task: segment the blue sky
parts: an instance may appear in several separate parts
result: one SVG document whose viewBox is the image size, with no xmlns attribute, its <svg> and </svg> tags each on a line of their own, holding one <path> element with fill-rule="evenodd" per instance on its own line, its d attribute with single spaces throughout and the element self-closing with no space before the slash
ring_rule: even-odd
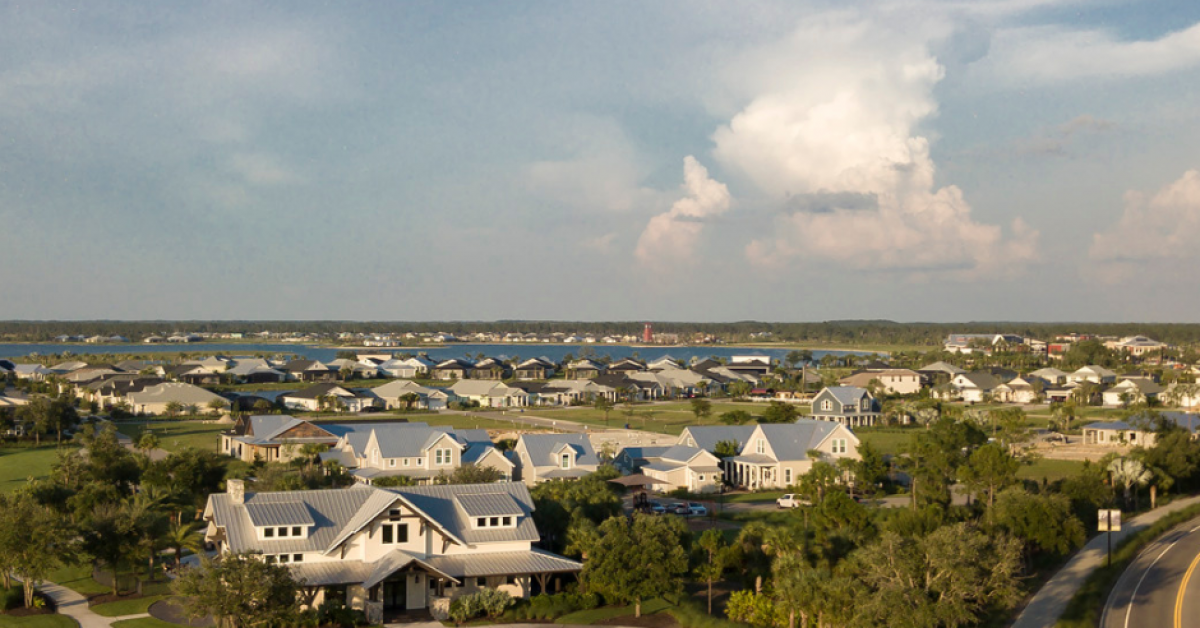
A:
<svg viewBox="0 0 1200 628">
<path fill-rule="evenodd" d="M 3 3 L 0 12 L 0 318 L 534 319 L 817 320 L 821 319 L 1198 321 L 1200 294 L 1190 284 L 1200 251 L 1200 11 L 1195 3 L 1029 0 L 903 1 L 870 3 L 540 2 L 512 3 Z"/>
</svg>

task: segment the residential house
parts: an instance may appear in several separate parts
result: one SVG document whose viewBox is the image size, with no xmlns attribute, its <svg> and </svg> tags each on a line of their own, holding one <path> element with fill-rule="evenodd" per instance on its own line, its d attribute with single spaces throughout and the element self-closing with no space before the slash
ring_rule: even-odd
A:
<svg viewBox="0 0 1200 628">
<path fill-rule="evenodd" d="M 921 377 L 918 372 L 907 369 L 887 369 L 859 371 L 838 381 L 843 386 L 867 388 L 872 381 L 879 381 L 884 390 L 891 394 L 902 395 L 915 394 L 921 390 Z"/>
<path fill-rule="evenodd" d="M 580 572 L 582 564 L 534 547 L 541 538 L 532 518 L 534 503 L 524 483 L 409 487 L 386 489 L 359 484 L 347 489 L 258 493 L 247 492 L 242 480 L 228 480 L 226 493 L 210 495 L 202 517 L 208 524 L 205 539 L 216 546 L 218 555 L 253 552 L 269 562 L 286 565 L 302 588 L 300 601 L 311 609 L 334 599 L 366 613 L 367 622 L 379 626 L 405 612 L 427 610 L 440 619 L 447 619 L 451 599 L 487 588 L 502 590 L 517 598 L 560 589 L 562 580 Z"/>
<path fill-rule="evenodd" d="M 432 379 L 443 380 L 462 380 L 471 378 L 474 365 L 464 360 L 458 359 L 450 359 L 440 362 L 428 370 Z"/>
<path fill-rule="evenodd" d="M 647 363 L 646 369 L 650 371 L 673 370 L 678 370 L 683 368 L 681 364 L 671 356 L 663 356 Z"/>
<path fill-rule="evenodd" d="M 423 423 L 399 423 L 361 422 L 339 424 L 330 428 L 340 433 L 341 437 L 322 457 L 323 461 L 335 460 L 350 471 L 357 481 L 370 484 L 379 478 L 402 475 L 421 483 L 427 483 L 449 475 L 462 466 L 472 464 L 496 469 L 505 481 L 512 480 L 515 464 L 494 447 L 485 430 L 455 429 L 443 427 L 431 427 Z"/>
<path fill-rule="evenodd" d="M 1129 377 L 1123 379 L 1115 385 L 1105 390 L 1101 394 L 1104 406 L 1116 407 L 1148 402 L 1152 400 L 1157 400 L 1163 391 L 1162 387 L 1151 379 L 1142 377 Z"/>
<path fill-rule="evenodd" d="M 575 380 L 568 379 L 564 380 L 553 380 L 539 386 L 536 391 L 537 405 L 552 405 L 561 406 L 585 403 L 592 403 L 598 397 L 604 397 L 614 402 L 618 401 L 619 393 L 617 389 L 594 380 L 585 379 Z"/>
<path fill-rule="evenodd" d="M 265 360 L 255 358 L 251 359 L 240 359 L 226 372 L 227 376 L 240 383 L 279 383 L 287 380 L 288 376 L 285 372 L 271 367 L 269 363 Z"/>
<path fill-rule="evenodd" d="M 386 408 L 390 409 L 399 408 L 413 408 L 435 410 L 442 410 L 447 408 L 452 394 L 442 389 L 422 386 L 410 380 L 395 380 L 370 390 L 371 394 L 382 400 Z M 414 394 L 418 397 L 417 401 L 410 406 L 408 402 L 402 398 L 409 394 Z"/>
<path fill-rule="evenodd" d="M 734 426 L 688 426 L 676 442 L 680 445 L 700 448 L 715 454 L 716 444 L 723 441 L 736 442 L 738 446 L 737 455 L 723 459 L 724 474 L 730 484 L 753 490 L 761 488 L 785 488 L 793 485 L 819 460 L 833 462 L 840 458 L 858 459 L 859 440 L 846 425 L 828 421 L 801 419 L 795 423 Z M 810 452 L 820 457 L 814 459 Z"/>
<path fill-rule="evenodd" d="M 917 372 L 925 379 L 924 383 L 931 386 L 935 386 L 947 384 L 957 375 L 968 371 L 943 361 L 937 361 L 918 369 Z"/>
<path fill-rule="evenodd" d="M 1019 377 L 998 385 L 991 392 L 996 401 L 1007 403 L 1031 404 L 1040 402 L 1040 397 L 1044 397 L 1044 391 L 1049 387 L 1045 381 L 1031 375 L 1023 378 Z"/>
<path fill-rule="evenodd" d="M 1082 428 L 1084 443 L 1090 445 L 1123 446 L 1121 445 L 1152 447 L 1157 443 L 1157 428 L 1156 421 L 1160 420 L 1187 431 L 1194 440 L 1200 430 L 1200 416 L 1194 413 L 1172 412 L 1157 412 L 1153 417 L 1137 416 L 1121 421 L 1104 421 L 1092 423 Z"/>
<path fill-rule="evenodd" d="M 427 376 L 430 370 L 435 364 L 423 356 L 416 356 L 404 359 L 394 359 L 385 361 L 379 365 L 380 370 L 391 377 L 398 378 L 412 379 Z"/>
<path fill-rule="evenodd" d="M 627 375 L 631 373 L 640 372 L 647 370 L 647 365 L 639 361 L 632 358 L 624 358 L 608 364 L 605 368 L 605 372 L 609 374 L 618 374 Z"/>
<path fill-rule="evenodd" d="M 967 403 L 981 403 L 995 395 L 996 388 L 1002 384 L 993 374 L 983 371 L 960 373 L 951 379 L 951 387 L 955 394 Z"/>
<path fill-rule="evenodd" d="M 471 374 L 471 379 L 488 380 L 500 380 L 507 379 L 511 373 L 511 369 L 509 365 L 503 361 L 497 358 L 485 358 L 475 364 Z"/>
<path fill-rule="evenodd" d="M 566 368 L 566 377 L 569 379 L 588 379 L 597 377 L 605 371 L 605 367 L 597 362 L 589 359 L 580 359 L 569 363 Z"/>
<path fill-rule="evenodd" d="M 498 408 L 511 407 L 521 407 L 529 405 L 529 394 L 524 390 L 518 387 L 508 385 L 499 381 L 470 379 L 455 381 L 447 390 L 458 400 L 468 401 L 477 403 L 481 407 Z"/>
<path fill-rule="evenodd" d="M 368 362 L 343 358 L 330 361 L 328 365 L 331 369 L 337 372 L 340 378 L 344 379 L 371 379 L 383 376 L 378 365 Z"/>
<path fill-rule="evenodd" d="M 710 493 L 719 491 L 722 485 L 722 470 L 720 466 L 720 459 L 713 454 L 700 448 L 683 445 L 650 447 L 625 447 L 617 456 L 618 463 L 630 472 L 638 472 L 664 483 L 655 485 L 655 490 L 664 491 L 684 489 L 692 493 Z"/>
<path fill-rule="evenodd" d="M 1066 383 L 1067 379 L 1067 373 L 1056 368 L 1051 367 L 1047 367 L 1032 372 L 1028 375 L 1044 380 L 1048 385 L 1057 386 Z"/>
<path fill-rule="evenodd" d="M 1106 368 L 1096 365 L 1088 365 L 1081 368 L 1067 375 L 1067 383 L 1075 383 L 1080 384 L 1087 382 L 1098 384 L 1111 384 L 1116 382 L 1117 377 L 1116 373 Z"/>
<path fill-rule="evenodd" d="M 41 381 L 48 376 L 56 373 L 40 364 L 14 364 L 12 371 L 18 379 L 27 379 L 33 381 Z"/>
<path fill-rule="evenodd" d="M 378 399 L 375 395 L 347 388 L 331 383 L 320 383 L 298 391 L 286 393 L 278 397 L 278 401 L 286 408 L 293 410 L 310 411 L 318 411 L 326 409 L 334 409 L 352 412 L 360 412 L 367 408 L 375 406 Z"/>
<path fill-rule="evenodd" d="M 194 406 L 202 412 L 207 411 L 209 404 L 215 400 L 226 403 L 225 399 L 202 388 L 187 383 L 171 382 L 166 382 L 127 393 L 125 399 L 132 412 L 140 414 L 161 414 L 167 411 L 167 406 L 173 403 L 177 403 L 184 407 Z"/>
<path fill-rule="evenodd" d="M 340 435 L 324 425 L 286 415 L 253 415 L 237 419 L 231 429 L 220 434 L 219 452 L 249 463 L 258 460 L 265 462 L 287 462 L 301 455 L 304 445 L 313 444 L 329 447 L 339 442 Z"/>
<path fill-rule="evenodd" d="M 1134 356 L 1141 356 L 1151 353 L 1159 352 L 1167 347 L 1168 345 L 1141 335 L 1137 335 L 1123 338 L 1115 341 L 1105 342 L 1105 347 L 1117 351 L 1122 351 Z"/>
<path fill-rule="evenodd" d="M 665 368 L 657 371 L 628 373 L 625 377 L 635 382 L 644 382 L 657 384 L 667 397 L 689 397 L 703 393 L 709 389 L 714 381 L 699 373 L 688 369 Z"/>
<path fill-rule="evenodd" d="M 836 387 L 827 387 L 814 396 L 811 413 L 813 419 L 836 422 L 849 427 L 868 426 L 874 425 L 881 416 L 881 404 L 864 388 L 849 386 L 838 386 Z"/>
<path fill-rule="evenodd" d="M 547 359 L 541 358 L 532 358 L 523 361 L 515 367 L 513 374 L 516 379 L 521 380 L 543 380 L 548 379 L 554 375 L 557 365 Z"/>
<path fill-rule="evenodd" d="M 751 376 L 757 381 L 770 374 L 772 369 L 771 357 L 762 355 L 736 355 L 731 357 L 725 367 L 731 371 L 738 374 Z"/>
<path fill-rule="evenodd" d="M 531 486 L 550 480 L 563 480 L 576 479 L 592 473 L 598 469 L 600 461 L 587 434 L 524 434 L 520 436 L 513 451 L 517 466 L 515 478 Z"/>
<path fill-rule="evenodd" d="M 286 373 L 289 381 L 315 382 L 335 382 L 339 377 L 338 372 L 322 362 L 314 360 L 293 360 L 282 366 L 282 371 Z"/>
</svg>

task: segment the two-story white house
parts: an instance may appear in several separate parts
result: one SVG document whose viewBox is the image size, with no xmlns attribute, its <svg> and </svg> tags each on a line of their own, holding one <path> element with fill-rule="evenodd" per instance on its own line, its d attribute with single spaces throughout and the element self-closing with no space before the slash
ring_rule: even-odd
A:
<svg viewBox="0 0 1200 628">
<path fill-rule="evenodd" d="M 328 600 L 339 600 L 366 612 L 369 623 L 377 625 L 407 611 L 427 609 L 437 618 L 446 619 L 451 598 L 486 588 L 502 589 L 517 598 L 558 590 L 563 580 L 581 571 L 582 564 L 533 547 L 540 537 L 532 518 L 534 504 L 524 483 L 449 485 L 385 489 L 359 484 L 346 489 L 257 493 L 246 492 L 243 481 L 230 479 L 226 493 L 210 495 L 202 518 L 207 522 L 206 539 L 216 545 L 218 554 L 254 552 L 269 562 L 286 565 L 303 587 L 298 603 L 313 608 Z"/>
<path fill-rule="evenodd" d="M 725 441 L 737 443 L 737 455 L 721 460 L 725 476 L 730 484 L 750 489 L 769 488 L 785 488 L 791 486 L 819 460 L 831 462 L 843 457 L 859 459 L 858 448 L 859 440 L 847 426 L 829 421 L 801 419 L 795 423 L 742 426 L 690 426 L 682 432 L 677 443 L 686 446 L 699 446 L 714 454 L 718 443 Z M 809 453 L 819 454 L 818 458 L 811 457 Z"/>
<path fill-rule="evenodd" d="M 670 446 L 628 447 L 621 450 L 616 457 L 616 463 L 624 469 L 631 472 L 639 472 L 663 483 L 654 486 L 655 490 L 668 491 L 682 488 L 692 493 L 709 493 L 718 491 L 722 483 L 723 472 L 720 465 L 722 461 L 713 454 L 697 447 L 677 444 Z"/>
<path fill-rule="evenodd" d="M 516 459 L 516 478 L 530 486 L 549 480 L 572 480 L 591 474 L 598 469 L 600 461 L 587 434 L 522 434 L 518 440 L 511 455 Z"/>
<path fill-rule="evenodd" d="M 338 426 L 341 437 L 328 451 L 321 454 L 322 461 L 336 461 L 351 472 L 357 481 L 369 484 L 382 477 L 404 475 L 420 483 L 432 482 L 441 476 L 448 476 L 463 465 L 472 464 L 494 468 L 506 479 L 513 478 L 515 465 L 492 445 L 486 430 L 460 429 L 429 426 L 423 423 L 399 423 L 381 424 L 369 423 L 345 423 Z"/>
</svg>

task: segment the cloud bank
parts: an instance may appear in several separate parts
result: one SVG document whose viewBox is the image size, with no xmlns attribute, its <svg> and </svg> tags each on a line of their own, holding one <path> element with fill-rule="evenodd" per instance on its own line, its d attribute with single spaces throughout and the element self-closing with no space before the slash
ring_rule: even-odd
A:
<svg viewBox="0 0 1200 628">
<path fill-rule="evenodd" d="M 731 196 L 726 185 L 711 178 L 706 168 L 690 155 L 684 159 L 684 197 L 675 202 L 670 210 L 651 219 L 639 239 L 635 252 L 637 259 L 645 265 L 658 268 L 682 262 L 690 262 L 694 260 L 695 249 L 703 232 L 705 219 L 720 215 L 730 208 Z"/>
<path fill-rule="evenodd" d="M 953 185 L 937 188 L 928 139 L 917 131 L 920 123 L 938 112 L 933 90 L 944 75 L 943 67 L 929 51 L 930 34 L 900 33 L 854 15 L 839 14 L 807 20 L 787 40 L 746 56 L 739 64 L 751 78 L 744 82 L 757 88 L 747 105 L 713 135 L 715 157 L 725 170 L 746 179 L 769 198 L 794 209 L 806 204 L 789 201 L 798 195 L 828 199 L 874 197 L 877 207 L 820 204 L 820 211 L 794 211 L 778 218 L 770 236 L 755 238 L 746 248 L 746 258 L 758 265 L 778 267 L 800 261 L 822 262 L 860 270 L 953 271 L 962 275 L 1011 274 L 1036 257 L 1037 233 L 1018 218 L 1013 221 L 1010 235 L 1005 236 L 1000 227 L 975 221 L 961 190 Z"/>
<path fill-rule="evenodd" d="M 1094 234 L 1089 253 L 1091 259 L 1101 264 L 1101 277 L 1110 281 L 1122 280 L 1140 268 L 1179 265 L 1182 261 L 1192 265 L 1200 255 L 1197 244 L 1200 240 L 1200 170 L 1193 169 L 1184 173 L 1182 177 L 1149 197 L 1142 193 L 1131 191 L 1126 194 L 1124 211 L 1116 223 L 1105 231 Z"/>
</svg>

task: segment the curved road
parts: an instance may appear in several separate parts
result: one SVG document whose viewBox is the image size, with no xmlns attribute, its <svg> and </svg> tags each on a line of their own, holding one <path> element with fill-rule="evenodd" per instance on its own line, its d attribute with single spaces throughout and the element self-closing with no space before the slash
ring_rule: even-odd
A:
<svg viewBox="0 0 1200 628">
<path fill-rule="evenodd" d="M 1200 627 L 1200 517 L 1197 517 L 1167 532 L 1144 549 L 1119 578 L 1108 598 L 1100 624 L 1102 628 L 1125 628 L 1148 627 L 1177 628 Z"/>
</svg>

